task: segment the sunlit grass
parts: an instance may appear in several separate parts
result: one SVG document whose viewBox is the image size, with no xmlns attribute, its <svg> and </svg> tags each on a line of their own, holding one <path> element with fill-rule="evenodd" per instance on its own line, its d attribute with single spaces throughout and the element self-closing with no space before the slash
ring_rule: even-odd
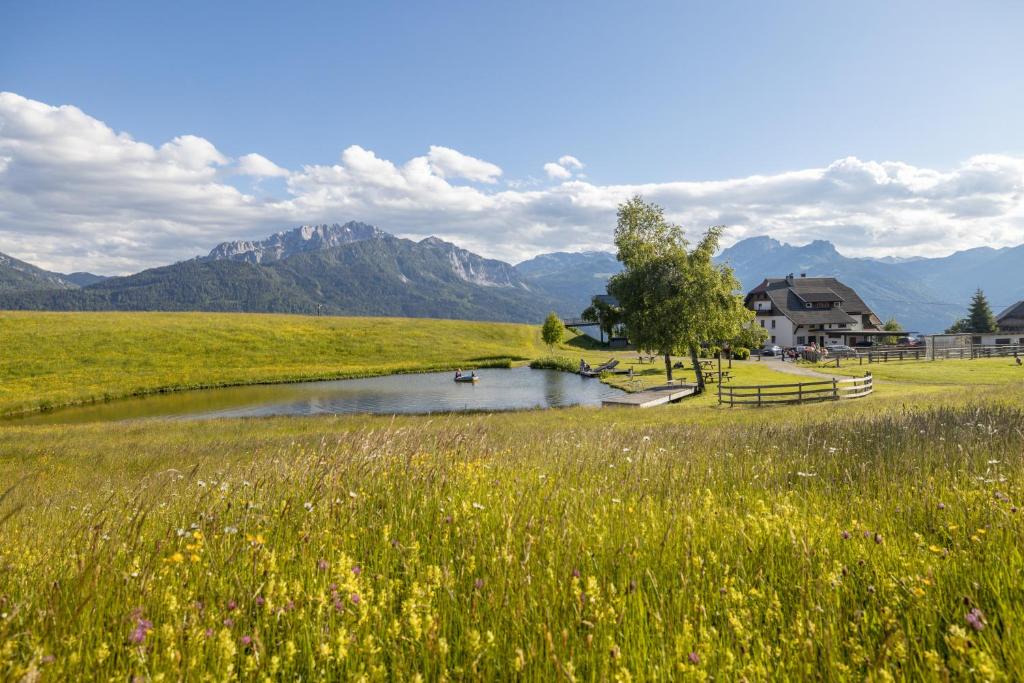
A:
<svg viewBox="0 0 1024 683">
<path fill-rule="evenodd" d="M 0 414 L 172 390 L 241 384 L 354 377 L 403 372 L 448 369 L 458 366 L 483 366 L 510 360 L 527 360 L 543 353 L 538 326 L 460 321 L 388 318 L 351 318 L 253 314 L 174 313 L 46 313 L 0 312 Z"/>
<path fill-rule="evenodd" d="M 883 399 L 870 412 L 852 404 L 759 411 L 672 407 L 647 411 L 573 410 L 442 418 L 324 418 L 6 428 L 0 432 L 0 480 L 17 484 L 0 507 L 0 571 L 0 679 L 42 674 L 45 679 L 217 678 L 498 678 L 604 680 L 785 678 L 1014 679 L 1024 671 L 1024 641 L 1017 632 L 1024 607 L 1024 527 L 1020 512 L 1024 412 L 1015 406 L 973 399 L 952 408 L 906 407 Z"/>
</svg>

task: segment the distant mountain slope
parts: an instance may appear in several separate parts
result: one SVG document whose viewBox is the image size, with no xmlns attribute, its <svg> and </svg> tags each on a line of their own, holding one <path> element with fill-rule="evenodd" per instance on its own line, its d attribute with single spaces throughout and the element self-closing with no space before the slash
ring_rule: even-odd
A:
<svg viewBox="0 0 1024 683">
<path fill-rule="evenodd" d="M 575 253 L 563 252 L 543 254 L 518 264 L 514 267 L 525 281 L 537 290 L 545 292 L 557 301 L 557 311 L 567 316 L 575 317 L 589 305 L 593 295 L 604 293 L 608 279 L 623 268 L 612 253 L 592 251 Z"/>
<path fill-rule="evenodd" d="M 97 275 L 87 272 L 74 272 L 63 276 L 64 279 L 80 287 L 85 287 L 102 281 L 108 278 L 105 276 Z"/>
<path fill-rule="evenodd" d="M 320 305 L 323 314 L 375 315 L 452 318 L 504 321 L 537 321 L 555 305 L 546 295 L 534 293 L 509 264 L 483 258 L 436 238 L 416 242 L 385 235 L 376 238 L 352 241 L 336 247 L 307 251 L 257 264 L 244 259 L 196 259 L 124 277 L 110 278 L 80 290 L 27 292 L 17 295 L 0 295 L 0 308 L 70 310 L 186 310 L 315 313 Z"/>
<path fill-rule="evenodd" d="M 510 321 L 538 321 L 553 305 L 547 296 L 532 292 L 508 264 L 483 258 L 435 238 L 415 242 L 390 236 L 350 244 L 339 248 L 299 255 L 274 264 L 274 270 L 304 291 L 315 292 L 315 299 L 324 302 L 327 311 L 357 315 L 388 315 Z"/>
<path fill-rule="evenodd" d="M 365 223 L 351 222 L 343 224 L 302 226 L 256 241 L 224 242 L 206 256 L 124 277 L 104 278 L 83 272 L 62 276 L 0 254 L 0 309 L 115 310 L 189 310 L 315 313 L 318 307 L 327 314 L 385 315 L 535 322 L 552 309 L 568 317 L 578 316 L 594 294 L 604 293 L 607 279 L 621 269 L 612 253 L 594 252 L 541 254 L 515 266 L 483 257 L 434 237 L 417 242 L 397 238 Z M 939 332 L 964 313 L 975 288 L 982 287 L 997 310 L 1024 298 L 1024 245 L 1002 249 L 982 248 L 963 251 L 941 258 L 853 258 L 841 255 L 830 242 L 819 240 L 803 246 L 789 245 L 768 237 L 747 238 L 724 250 L 716 259 L 731 264 L 744 290 L 752 289 L 765 278 L 804 273 L 810 276 L 834 276 L 855 289 L 881 318 L 896 317 L 906 329 L 921 332 Z"/>
<path fill-rule="evenodd" d="M 31 291 L 54 289 L 72 289 L 79 286 L 65 276 L 42 269 L 7 255 L 0 252 L 0 292 Z"/>
</svg>

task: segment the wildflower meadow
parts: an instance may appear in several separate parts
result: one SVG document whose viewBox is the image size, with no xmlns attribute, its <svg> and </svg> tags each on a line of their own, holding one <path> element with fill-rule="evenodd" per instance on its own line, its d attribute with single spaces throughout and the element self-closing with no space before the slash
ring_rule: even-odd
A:
<svg viewBox="0 0 1024 683">
<path fill-rule="evenodd" d="M 894 403 L 853 414 L 831 406 L 811 413 L 743 411 L 711 421 L 669 410 L 646 413 L 584 410 L 443 417 L 279 419 L 6 428 L 0 435 L 0 678 L 8 680 L 753 680 L 806 678 L 832 680 L 1015 680 L 1024 672 L 1024 550 L 1021 481 L 1024 413 L 1012 404 L 986 404 L 912 408 Z"/>
</svg>

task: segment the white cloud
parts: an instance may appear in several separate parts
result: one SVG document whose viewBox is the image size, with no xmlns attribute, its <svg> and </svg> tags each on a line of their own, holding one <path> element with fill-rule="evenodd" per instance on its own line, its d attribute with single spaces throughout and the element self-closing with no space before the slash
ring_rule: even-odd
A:
<svg viewBox="0 0 1024 683">
<path fill-rule="evenodd" d="M 567 169 L 563 166 L 554 162 L 549 162 L 544 164 L 543 168 L 549 178 L 556 179 L 567 179 L 572 177 L 572 172 Z"/>
<path fill-rule="evenodd" d="M 557 163 L 565 169 L 573 168 L 578 169 L 582 169 L 583 165 L 576 157 L 569 155 L 564 155 L 559 158 Z"/>
<path fill-rule="evenodd" d="M 461 153 L 453 149 L 441 146 L 431 146 L 427 157 L 430 167 L 435 173 L 443 178 L 461 178 L 475 182 L 490 183 L 495 183 L 502 173 L 502 169 L 496 165 Z"/>
<path fill-rule="evenodd" d="M 543 167 L 548 177 L 555 180 L 567 180 L 575 175 L 573 170 L 578 171 L 585 166 L 576 157 L 569 155 L 563 155 L 555 162 L 551 162 L 545 163 Z M 576 173 L 577 178 L 584 178 L 584 175 Z"/>
<path fill-rule="evenodd" d="M 396 234 L 417 237 L 436 234 L 485 255 L 514 261 L 543 251 L 609 248 L 618 204 L 636 192 L 663 205 L 672 219 L 695 231 L 720 222 L 729 226 L 728 241 L 764 234 L 795 243 L 828 238 L 844 253 L 866 255 L 936 255 L 974 246 L 1004 246 L 1024 242 L 1024 158 L 1007 155 L 977 155 L 949 169 L 921 168 L 902 162 L 841 159 L 822 167 L 732 179 L 626 185 L 597 185 L 574 173 L 580 169 L 567 155 L 544 166 L 558 168 L 555 186 L 513 180 L 491 188 L 502 173 L 498 166 L 445 147 L 430 147 L 426 154 L 398 164 L 357 145 L 346 148 L 334 165 L 308 165 L 290 173 L 256 153 L 231 160 L 206 139 L 184 134 L 156 147 L 114 130 L 73 106 L 55 107 L 10 93 L 0 93 L 0 250 L 50 269 L 125 273 L 194 256 L 227 239 L 256 238 L 303 223 L 364 220 Z M 229 173 L 285 178 L 286 195 L 264 199 L 238 190 L 222 180 Z M 459 179 L 487 185 L 456 184 Z"/>
<path fill-rule="evenodd" d="M 256 177 L 288 177 L 289 171 L 275 164 L 270 160 L 259 154 L 251 153 L 239 157 L 238 162 L 237 172 L 242 175 L 246 175 Z"/>
</svg>

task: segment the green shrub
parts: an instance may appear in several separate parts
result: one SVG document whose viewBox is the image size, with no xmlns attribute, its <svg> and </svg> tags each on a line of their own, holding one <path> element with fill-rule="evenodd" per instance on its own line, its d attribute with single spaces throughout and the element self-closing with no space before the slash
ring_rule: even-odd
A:
<svg viewBox="0 0 1024 683">
<path fill-rule="evenodd" d="M 745 360 L 749 359 L 750 355 L 750 349 L 743 347 L 737 347 L 732 350 L 733 358 L 737 360 Z"/>
<path fill-rule="evenodd" d="M 568 372 L 577 372 L 579 368 L 579 362 L 564 356 L 549 356 L 532 360 L 529 365 L 532 369 L 550 369 Z"/>
</svg>

